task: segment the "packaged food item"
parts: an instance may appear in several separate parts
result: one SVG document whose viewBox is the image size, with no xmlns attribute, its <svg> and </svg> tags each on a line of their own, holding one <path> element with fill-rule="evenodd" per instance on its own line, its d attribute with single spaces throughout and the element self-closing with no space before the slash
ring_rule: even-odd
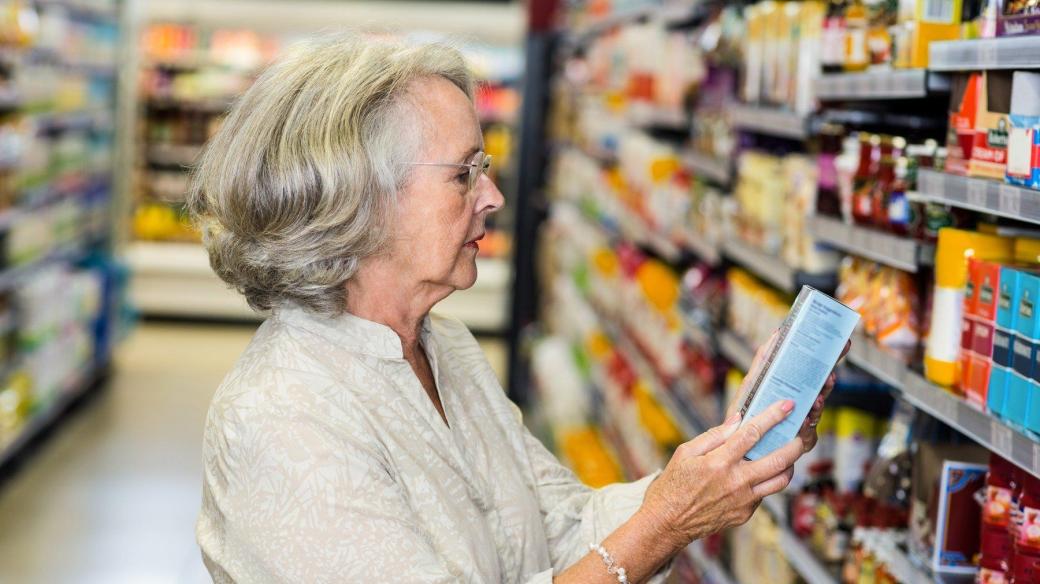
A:
<svg viewBox="0 0 1040 584">
<path fill-rule="evenodd" d="M 882 144 L 881 135 L 862 133 L 859 136 L 859 149 L 858 166 L 854 177 L 852 199 L 852 216 L 854 223 L 862 225 L 871 225 L 873 221 L 873 190 L 879 173 L 882 154 Z"/>
<path fill-rule="evenodd" d="M 1031 388 L 1033 384 L 1036 344 L 1036 315 L 1035 305 L 1040 289 L 1040 278 L 1032 274 L 1021 272 L 1017 279 L 1018 292 L 1017 315 L 1015 326 L 1017 337 L 1012 346 L 1012 374 L 1009 378 L 1008 388 L 1004 410 L 1004 418 L 1017 426 L 1024 426 Z"/>
<path fill-rule="evenodd" d="M 987 396 L 987 409 L 1001 418 L 1005 416 L 1007 395 L 1012 369 L 1014 346 L 1017 339 L 1016 333 L 1019 295 L 1020 289 L 1018 285 L 1019 271 L 1006 266 L 1001 268 L 998 298 L 994 332 L 992 361 Z"/>
<path fill-rule="evenodd" d="M 1040 7 L 1035 2 L 1025 1 L 1003 0 L 1003 6 L 997 24 L 997 35 L 1004 36 L 1031 35 L 1040 33 Z"/>
<path fill-rule="evenodd" d="M 820 149 L 817 155 L 817 183 L 816 210 L 818 214 L 838 218 L 842 217 L 837 161 L 842 152 L 842 147 L 844 132 L 842 127 L 834 124 L 825 124 L 821 129 L 819 135 L 819 145 Z"/>
<path fill-rule="evenodd" d="M 1003 267 L 1000 263 L 978 260 L 972 257 L 969 261 L 969 278 L 973 279 L 974 302 L 971 314 L 966 313 L 964 318 L 972 320 L 968 364 L 965 370 L 963 390 L 968 403 L 981 410 L 985 410 L 988 399 L 988 391 L 993 354 L 993 344 L 997 306 L 999 301 L 1000 279 Z"/>
<path fill-rule="evenodd" d="M 978 551 L 981 509 L 975 499 L 975 492 L 984 485 L 988 466 L 981 464 L 945 460 L 942 466 L 935 536 L 935 544 L 930 568 L 937 574 L 974 574 L 976 570 L 973 560 Z"/>
<path fill-rule="evenodd" d="M 829 0 L 821 37 L 821 62 L 822 70 L 826 73 L 837 73 L 843 71 L 845 54 L 846 20 L 845 14 L 846 8 L 846 0 Z"/>
<path fill-rule="evenodd" d="M 857 72 L 865 70 L 870 62 L 867 42 L 868 26 L 868 15 L 866 7 L 861 0 L 851 0 L 845 12 L 845 21 L 846 25 L 845 40 L 844 71 L 849 72 Z"/>
<path fill-rule="evenodd" d="M 933 292 L 931 327 L 926 348 L 925 361 L 925 374 L 928 379 L 945 387 L 954 387 L 960 378 L 958 368 L 960 329 L 962 323 L 963 295 L 967 279 L 967 251 L 972 250 L 971 255 L 975 258 L 1000 262 L 1010 260 L 1013 254 L 1013 239 L 948 228 L 940 230 L 936 252 L 935 286 Z"/>
<path fill-rule="evenodd" d="M 1012 511 L 1016 506 L 1017 475 L 1018 470 L 1014 465 L 993 453 L 989 463 L 982 512 L 980 543 L 979 573 L 976 582 L 995 584 L 999 582 L 1008 582 L 1013 547 L 1014 543 L 1010 531 Z"/>
<path fill-rule="evenodd" d="M 1014 584 L 1040 581 L 1040 479 L 1023 472 L 1020 476 L 1020 492 L 1018 503 L 1017 525 L 1015 531 L 1014 555 L 1012 562 L 1010 583 Z"/>
<path fill-rule="evenodd" d="M 951 86 L 948 129 L 946 144 L 947 151 L 944 160 L 944 168 L 946 172 L 963 175 L 968 173 L 968 166 L 971 159 L 975 138 L 976 117 L 979 109 L 979 96 L 983 79 L 981 73 L 958 74 L 951 76 Z"/>
<path fill-rule="evenodd" d="M 977 112 L 975 118 L 974 134 L 968 170 L 969 175 L 1003 180 L 1006 174 L 1008 135 L 1010 124 L 1008 117 L 1011 109 L 1012 79 L 1012 71 L 982 71 L 977 100 Z"/>
<path fill-rule="evenodd" d="M 910 0 L 915 5 L 912 13 L 908 10 L 900 10 L 901 23 L 908 31 L 910 60 L 908 64 L 909 68 L 927 68 L 929 60 L 929 46 L 932 42 L 958 39 L 960 35 L 960 26 L 962 11 L 962 0 Z"/>
<path fill-rule="evenodd" d="M 794 400 L 795 408 L 784 421 L 767 432 L 755 447 L 745 455 L 748 459 L 755 460 L 772 452 L 794 438 L 859 321 L 859 314 L 825 294 L 804 285 L 779 333 L 778 339 L 759 376 L 750 387 L 742 408 L 743 420 L 749 420 L 779 400 L 788 399 Z"/>
<path fill-rule="evenodd" d="M 1016 71 L 1013 75 L 1013 82 L 1010 112 L 1010 131 L 1008 139 L 1006 182 L 1031 188 L 1040 188 L 1040 74 L 1024 71 Z"/>
</svg>

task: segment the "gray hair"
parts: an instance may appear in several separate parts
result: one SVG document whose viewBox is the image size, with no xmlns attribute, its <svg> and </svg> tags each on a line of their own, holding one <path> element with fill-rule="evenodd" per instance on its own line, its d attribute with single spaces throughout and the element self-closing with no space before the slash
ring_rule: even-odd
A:
<svg viewBox="0 0 1040 584">
<path fill-rule="evenodd" d="M 304 42 L 269 67 L 235 103 L 219 131 L 206 146 L 194 170 L 186 207 L 202 233 L 212 267 L 221 279 L 239 291 L 256 311 L 268 311 L 286 301 L 293 301 L 313 312 L 333 316 L 346 310 L 346 282 L 355 274 L 362 260 L 382 251 L 390 232 L 397 192 L 406 184 L 410 167 L 399 162 L 415 159 L 421 146 L 420 120 L 408 96 L 411 83 L 430 76 L 446 78 L 473 99 L 473 79 L 460 52 L 443 44 L 412 44 L 351 34 L 329 35 Z"/>
</svg>

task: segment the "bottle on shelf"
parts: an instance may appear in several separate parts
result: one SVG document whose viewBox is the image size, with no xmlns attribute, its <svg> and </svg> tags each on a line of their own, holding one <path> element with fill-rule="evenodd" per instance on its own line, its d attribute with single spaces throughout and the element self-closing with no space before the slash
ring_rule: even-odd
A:
<svg viewBox="0 0 1040 584">
<path fill-rule="evenodd" d="M 834 124 L 826 124 L 821 129 L 819 139 L 819 152 L 817 156 L 818 183 L 816 206 L 816 210 L 818 214 L 834 217 L 841 217 L 841 200 L 839 192 L 839 182 L 837 164 L 837 159 L 841 155 L 844 132 L 842 127 Z"/>
<path fill-rule="evenodd" d="M 872 194 L 873 186 L 879 171 L 881 155 L 881 137 L 875 134 L 861 133 L 859 140 L 859 159 L 853 187 L 852 202 L 852 217 L 855 224 L 868 225 L 873 224 L 873 201 Z"/>
<path fill-rule="evenodd" d="M 842 0 L 831 0 L 828 5 L 821 37 L 821 65 L 824 73 L 839 73 L 844 71 L 846 34 L 846 2 Z"/>
<path fill-rule="evenodd" d="M 859 0 L 852 0 L 845 12 L 846 31 L 845 36 L 845 49 L 843 69 L 846 72 L 860 72 L 866 70 L 870 62 L 867 43 L 868 27 L 868 14 L 864 3 Z"/>
</svg>

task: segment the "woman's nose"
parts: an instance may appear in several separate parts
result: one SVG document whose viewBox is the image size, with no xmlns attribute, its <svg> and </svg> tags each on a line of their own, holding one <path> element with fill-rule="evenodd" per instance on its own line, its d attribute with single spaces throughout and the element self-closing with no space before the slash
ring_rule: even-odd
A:
<svg viewBox="0 0 1040 584">
<path fill-rule="evenodd" d="M 476 188 L 478 190 L 477 211 L 482 211 L 486 209 L 492 212 L 496 212 L 504 206 L 505 200 L 504 196 L 493 180 L 489 176 L 482 174 L 478 180 Z"/>
</svg>

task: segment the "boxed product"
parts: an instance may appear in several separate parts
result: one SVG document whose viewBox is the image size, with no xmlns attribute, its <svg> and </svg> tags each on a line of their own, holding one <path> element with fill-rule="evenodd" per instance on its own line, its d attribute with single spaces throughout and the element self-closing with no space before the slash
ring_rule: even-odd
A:
<svg viewBox="0 0 1040 584">
<path fill-rule="evenodd" d="M 973 353 L 973 344 L 975 323 L 978 317 L 976 313 L 979 291 L 977 286 L 979 262 L 973 257 L 968 259 L 967 278 L 964 294 L 963 311 L 960 341 L 960 353 L 959 360 L 960 376 L 958 380 L 958 386 L 962 393 L 967 393 L 967 388 L 970 382 L 970 372 Z"/>
<path fill-rule="evenodd" d="M 1001 0 L 1003 4 L 997 24 L 997 31 L 999 36 L 1031 35 L 1040 33 L 1040 7 L 1035 2 L 1027 1 Z"/>
<path fill-rule="evenodd" d="M 794 439 L 859 321 L 859 315 L 853 310 L 827 295 L 804 285 L 779 331 L 777 341 L 766 359 L 759 376 L 750 387 L 741 412 L 745 422 L 762 412 L 775 402 L 786 399 L 793 400 L 795 408 L 785 420 L 768 431 L 758 443 L 746 454 L 746 458 L 754 460 L 765 456 Z"/>
<path fill-rule="evenodd" d="M 1007 151 L 1006 182 L 1031 188 L 1040 188 L 1040 74 L 1026 71 L 1015 71 L 1013 77 L 1013 82 L 1009 120 L 1010 124 Z"/>
<path fill-rule="evenodd" d="M 935 285 L 933 293 L 931 327 L 925 352 L 925 374 L 929 380 L 945 387 L 953 387 L 961 380 L 959 359 L 964 291 L 967 281 L 967 257 L 998 262 L 1008 262 L 1013 256 L 1013 239 L 950 228 L 940 229 L 936 253 Z"/>
<path fill-rule="evenodd" d="M 1013 352 L 1017 337 L 1016 333 L 1019 295 L 1018 280 L 1021 272 L 1009 267 L 1001 267 L 998 300 L 993 341 L 992 362 L 987 397 L 988 410 L 1001 417 L 1005 416 L 1008 388 L 1010 382 Z"/>
<path fill-rule="evenodd" d="M 967 174 L 975 137 L 975 124 L 982 81 L 982 74 L 976 73 L 958 74 L 951 76 L 951 86 L 947 138 L 947 154 L 945 162 L 945 171 L 954 174 Z"/>
<path fill-rule="evenodd" d="M 1004 414 L 1005 419 L 1019 426 L 1023 426 L 1030 392 L 1033 382 L 1036 345 L 1036 318 L 1035 303 L 1040 290 L 1040 278 L 1032 274 L 1022 272 L 1018 278 L 1018 304 L 1016 326 L 1017 338 L 1012 349 L 1012 374 L 1009 379 Z"/>
<path fill-rule="evenodd" d="M 932 42 L 958 39 L 960 35 L 960 26 L 962 10 L 962 0 L 916 0 L 912 21 L 902 21 L 901 25 L 908 30 L 910 63 L 907 65 L 912 68 L 927 68 L 929 61 L 929 47 Z M 900 10 L 901 15 L 907 12 Z"/>
<path fill-rule="evenodd" d="M 981 510 L 974 494 L 984 486 L 988 466 L 982 464 L 945 460 L 943 463 L 937 501 L 937 514 L 934 545 L 930 568 L 937 574 L 970 574 L 978 571 L 973 561 L 979 549 L 979 534 L 981 519 Z"/>
<path fill-rule="evenodd" d="M 978 551 L 981 509 L 973 496 L 983 486 L 990 453 L 984 448 L 975 444 L 951 444 L 920 441 L 914 460 L 911 483 L 911 505 L 908 546 L 915 555 L 939 574 L 963 573 L 975 569 L 965 566 Z"/>
<path fill-rule="evenodd" d="M 963 390 L 969 403 L 983 411 L 986 407 L 993 351 L 993 343 L 1002 264 L 977 260 L 973 258 L 969 262 L 974 268 L 971 275 L 975 280 L 973 288 L 977 291 L 973 311 L 973 321 L 971 343 L 966 380 Z"/>
<path fill-rule="evenodd" d="M 981 80 L 977 97 L 977 112 L 975 118 L 974 134 L 968 169 L 969 175 L 1003 180 L 1006 174 L 1008 135 L 1010 124 L 1008 117 L 1011 111 L 1012 71 L 985 71 L 980 74 Z"/>
</svg>

